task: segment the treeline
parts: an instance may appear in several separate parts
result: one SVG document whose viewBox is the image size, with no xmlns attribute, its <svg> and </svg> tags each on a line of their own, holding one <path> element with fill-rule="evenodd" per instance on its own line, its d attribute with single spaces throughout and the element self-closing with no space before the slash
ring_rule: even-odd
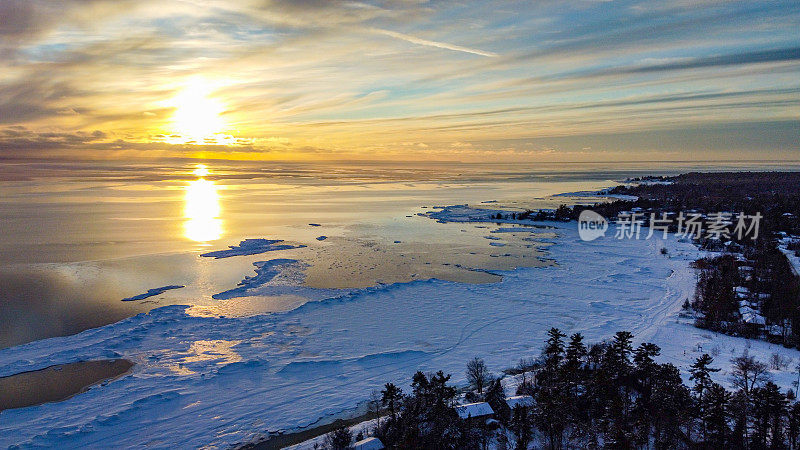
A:
<svg viewBox="0 0 800 450">
<path fill-rule="evenodd" d="M 676 217 L 678 213 L 703 215 L 703 230 L 709 230 L 710 214 L 723 212 L 732 214 L 731 221 L 735 222 L 739 212 L 749 216 L 760 215 L 757 239 L 753 239 L 755 233 L 745 233 L 740 237 L 728 227 L 729 235 L 720 240 L 703 235 L 694 242 L 702 249 L 724 252 L 721 256 L 704 258 L 693 263 L 699 276 L 695 296 L 690 305 L 697 314 L 696 326 L 733 335 L 765 339 L 791 347 L 800 347 L 800 281 L 790 262 L 779 248 L 778 237 L 800 233 L 800 172 L 727 172 L 723 173 L 689 173 L 673 177 L 643 178 L 641 184 L 613 188 L 608 193 L 636 196 L 637 200 L 599 203 L 589 207 L 580 205 L 570 208 L 564 205 L 553 211 L 517 213 L 521 217 L 554 220 L 576 220 L 582 211 L 588 208 L 612 220 L 623 212 L 638 211 L 644 226 L 649 226 L 650 214 L 658 218 L 664 213 L 672 214 L 671 231 L 678 232 Z M 790 240 L 785 246 L 800 256 L 800 240 Z"/>
<path fill-rule="evenodd" d="M 619 204 L 608 208 L 623 210 L 627 210 L 633 207 L 654 208 L 669 211 L 680 211 L 695 210 L 706 213 L 721 212 L 725 211 L 738 213 L 743 212 L 749 215 L 760 213 L 763 217 L 761 228 L 767 235 L 774 231 L 783 231 L 790 234 L 800 232 L 800 172 L 737 172 L 703 173 L 694 172 L 668 178 L 669 184 L 644 184 L 616 187 L 609 193 L 638 196 L 638 200 L 633 202 L 611 202 Z"/>
<path fill-rule="evenodd" d="M 771 236 L 776 232 L 784 232 L 788 234 L 800 234 L 800 172 L 727 172 L 723 173 L 690 173 L 672 177 L 664 177 L 657 180 L 669 183 L 621 185 L 608 190 L 607 194 L 636 196 L 637 200 L 620 200 L 598 203 L 591 206 L 578 205 L 571 207 L 564 205 L 553 211 L 543 210 L 498 215 L 497 219 L 577 220 L 583 210 L 590 209 L 612 220 L 623 212 L 628 212 L 635 209 L 644 213 L 643 221 L 649 220 L 649 213 L 654 213 L 659 217 L 662 212 L 678 213 L 691 211 L 703 214 L 726 212 L 735 214 L 742 213 L 749 216 L 761 214 L 759 235 Z"/>
<path fill-rule="evenodd" d="M 692 307 L 698 314 L 696 326 L 730 334 L 754 338 L 761 337 L 793 348 L 800 344 L 800 280 L 785 255 L 773 244 L 763 242 L 745 247 L 742 257 L 730 254 L 704 258 L 692 263 L 697 272 L 698 280 Z"/>
<path fill-rule="evenodd" d="M 428 376 L 419 371 L 413 376 L 410 392 L 406 393 L 391 383 L 385 385 L 379 398 L 386 417 L 368 433 L 382 441 L 386 448 L 471 449 L 583 448 L 660 449 L 689 448 L 796 449 L 800 435 L 800 405 L 791 391 L 784 393 L 770 380 L 766 365 L 745 354 L 734 359 L 730 382 L 737 389 L 733 393 L 712 380 L 714 358 L 704 353 L 690 368 L 691 387 L 683 383 L 678 369 L 673 364 L 656 362 L 660 348 L 650 342 L 632 347 L 632 334 L 618 331 L 612 340 L 587 347 L 579 333 L 568 338 L 556 328 L 550 330 L 541 357 L 521 364 L 511 372 L 518 374 L 517 394 L 530 396 L 531 402 L 508 406 L 501 379 L 492 377 L 480 359 L 470 361 L 467 372 L 471 385 L 467 397 L 488 402 L 495 414 L 490 420 L 459 417 L 454 407 L 458 391 L 442 371 Z M 353 437 L 346 428 L 330 434 L 326 440 L 329 448 L 347 448 Z"/>
</svg>

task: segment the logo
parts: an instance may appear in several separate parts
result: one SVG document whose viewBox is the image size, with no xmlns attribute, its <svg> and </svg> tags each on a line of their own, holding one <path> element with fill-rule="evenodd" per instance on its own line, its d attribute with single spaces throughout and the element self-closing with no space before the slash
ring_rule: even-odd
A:
<svg viewBox="0 0 800 450">
<path fill-rule="evenodd" d="M 608 222 L 603 216 L 591 210 L 586 209 L 581 212 L 578 219 L 578 230 L 580 238 L 584 241 L 592 241 L 600 237 L 604 236 L 608 228 Z"/>
</svg>

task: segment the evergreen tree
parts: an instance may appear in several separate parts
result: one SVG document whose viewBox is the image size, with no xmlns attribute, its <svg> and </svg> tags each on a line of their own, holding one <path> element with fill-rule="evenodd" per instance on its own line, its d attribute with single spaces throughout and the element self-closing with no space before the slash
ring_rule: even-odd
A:
<svg viewBox="0 0 800 450">
<path fill-rule="evenodd" d="M 749 399 L 741 389 L 731 395 L 729 402 L 729 407 L 730 415 L 733 420 L 733 426 L 729 443 L 730 448 L 740 449 L 744 449 L 748 448 L 749 432 L 750 412 L 752 408 Z"/>
<path fill-rule="evenodd" d="M 654 358 L 660 354 L 660 349 L 657 345 L 650 343 L 642 343 L 634 352 L 635 375 L 636 387 L 638 394 L 634 403 L 632 414 L 632 421 L 634 429 L 634 440 L 637 446 L 644 446 L 649 443 L 652 424 L 652 420 L 653 414 L 658 405 L 654 405 L 652 401 L 652 389 L 654 381 L 654 377 L 657 376 L 659 366 L 655 362 Z"/>
<path fill-rule="evenodd" d="M 708 439 L 707 432 L 707 391 L 713 382 L 709 374 L 719 371 L 721 369 L 709 367 L 714 360 L 709 354 L 702 354 L 690 367 L 690 380 L 694 380 L 694 386 L 691 388 L 695 396 L 696 405 L 698 410 L 696 415 L 700 418 L 703 441 Z"/>
<path fill-rule="evenodd" d="M 515 438 L 515 449 L 520 450 L 527 450 L 529 444 L 532 439 L 532 425 L 529 411 L 527 407 L 518 404 L 513 408 L 509 428 Z"/>
<path fill-rule="evenodd" d="M 712 382 L 707 388 L 704 396 L 706 403 L 702 418 L 705 425 L 707 434 L 704 440 L 709 448 L 723 448 L 727 445 L 731 432 L 728 422 L 728 405 L 731 394 L 724 389 L 721 385 Z"/>
<path fill-rule="evenodd" d="M 689 442 L 686 431 L 690 427 L 691 421 L 689 411 L 692 401 L 689 390 L 683 383 L 678 369 L 673 364 L 663 364 L 658 367 L 658 372 L 654 379 L 652 395 L 652 403 L 659 406 L 653 410 L 653 443 L 656 449 L 671 449 L 686 446 Z"/>
<path fill-rule="evenodd" d="M 325 435 L 324 442 L 325 448 L 332 450 L 344 450 L 349 449 L 352 439 L 352 434 L 348 428 L 344 426 L 338 428 Z"/>
<path fill-rule="evenodd" d="M 789 407 L 787 416 L 787 436 L 790 449 L 794 449 L 798 448 L 798 438 L 800 438 L 800 402 L 795 402 Z"/>
<path fill-rule="evenodd" d="M 568 406 L 568 399 L 564 391 L 557 386 L 553 385 L 543 387 L 536 392 L 536 398 L 534 413 L 534 422 L 537 427 L 544 435 L 549 445 L 549 448 L 562 448 L 563 442 L 564 432 L 566 428 L 568 419 L 565 413 Z"/>
<path fill-rule="evenodd" d="M 391 417 L 394 421 L 396 417 L 397 408 L 402 398 L 402 390 L 393 384 L 391 383 L 387 383 L 381 393 L 381 402 L 383 406 L 388 407 Z"/>
<path fill-rule="evenodd" d="M 770 448 L 777 449 L 784 447 L 784 423 L 786 415 L 787 401 L 785 397 L 774 383 L 768 381 L 763 388 L 760 388 L 759 397 L 760 407 L 756 408 L 757 423 L 761 426 L 761 421 L 765 422 L 764 426 L 761 431 L 766 430 L 765 437 Z"/>
<path fill-rule="evenodd" d="M 486 391 L 485 401 L 489 404 L 495 413 L 495 417 L 502 423 L 507 424 L 510 418 L 511 411 L 505 399 L 505 391 L 500 378 L 497 378 L 490 382 Z"/>
<path fill-rule="evenodd" d="M 568 378 L 576 376 L 582 365 L 583 361 L 587 354 L 586 346 L 583 343 L 583 336 L 579 333 L 575 333 L 570 337 L 570 341 L 566 349 L 564 371 L 570 376 Z"/>
<path fill-rule="evenodd" d="M 621 331 L 616 333 L 614 338 L 606 350 L 603 363 L 608 371 L 618 377 L 624 377 L 628 375 L 631 369 L 631 354 L 633 351 L 631 343 L 632 339 L 632 334 L 626 331 Z"/>
<path fill-rule="evenodd" d="M 544 363 L 543 371 L 540 377 L 542 382 L 547 383 L 556 380 L 564 355 L 564 342 L 563 340 L 566 335 L 556 328 L 551 328 L 548 332 L 548 338 L 545 346 L 542 352 Z"/>
</svg>

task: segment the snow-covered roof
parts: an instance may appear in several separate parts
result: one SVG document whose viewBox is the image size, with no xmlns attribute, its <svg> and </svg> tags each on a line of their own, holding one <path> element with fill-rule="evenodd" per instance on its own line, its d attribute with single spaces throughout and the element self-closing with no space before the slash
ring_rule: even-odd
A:
<svg viewBox="0 0 800 450">
<path fill-rule="evenodd" d="M 751 308 L 747 307 L 740 307 L 740 313 L 744 322 L 753 324 L 762 325 L 766 324 L 765 318 L 756 311 Z"/>
<path fill-rule="evenodd" d="M 368 438 L 358 441 L 353 444 L 352 448 L 356 450 L 381 450 L 385 448 L 381 441 L 375 437 L 368 437 Z"/>
<path fill-rule="evenodd" d="M 517 405 L 526 406 L 533 406 L 533 397 L 528 395 L 517 395 L 519 396 L 514 396 L 506 398 L 506 401 L 509 407 L 512 409 Z"/>
<path fill-rule="evenodd" d="M 468 404 L 458 405 L 455 408 L 460 418 L 465 419 L 471 417 L 481 417 L 495 414 L 490 405 L 486 402 L 477 402 Z"/>
</svg>

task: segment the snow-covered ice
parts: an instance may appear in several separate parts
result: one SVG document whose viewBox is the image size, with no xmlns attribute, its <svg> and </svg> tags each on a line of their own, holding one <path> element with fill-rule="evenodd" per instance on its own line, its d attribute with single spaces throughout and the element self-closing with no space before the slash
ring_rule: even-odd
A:
<svg viewBox="0 0 800 450">
<path fill-rule="evenodd" d="M 608 338 L 621 329 L 633 332 L 638 342 L 649 341 L 662 346 L 662 360 L 678 365 L 686 378 L 688 366 L 702 353 L 711 353 L 723 371 L 714 374 L 716 381 L 727 382 L 728 360 L 746 349 L 764 362 L 773 351 L 797 359 L 800 353 L 767 343 L 726 336 L 695 328 L 678 314 L 682 303 L 692 295 L 696 275 L 687 265 L 700 254 L 693 244 L 672 239 L 580 241 L 575 223 L 548 223 L 556 236 L 546 248 L 556 265 L 506 271 L 499 283 L 471 284 L 432 280 L 399 283 L 355 290 L 318 290 L 317 299 L 288 312 L 246 317 L 194 317 L 181 306 L 167 306 L 97 329 L 0 350 L 0 376 L 76 361 L 103 358 L 126 358 L 136 363 L 131 374 L 62 402 L 6 411 L 0 414 L 0 445 L 79 447 L 90 446 L 198 446 L 225 447 L 266 436 L 268 432 L 291 431 L 323 419 L 337 417 L 368 398 L 369 392 L 390 381 L 406 389 L 415 370 L 442 370 L 453 375 L 453 382 L 464 383 L 464 364 L 478 355 L 497 373 L 522 358 L 539 355 L 548 328 L 555 326 L 568 333 L 582 332 L 588 343 Z M 288 292 L 300 288 L 297 262 L 275 260 L 255 264 L 259 273 L 239 286 L 250 295 L 266 288 Z M 461 206 L 430 212 L 434 219 L 464 221 L 490 213 Z M 788 387 L 797 374 L 772 372 L 778 384 Z"/>
<path fill-rule="evenodd" d="M 301 248 L 305 247 L 305 245 L 280 244 L 285 241 L 278 239 L 266 239 L 260 238 L 258 239 L 246 239 L 240 242 L 239 246 L 229 246 L 229 249 L 209 252 L 202 254 L 203 257 L 212 257 L 217 259 L 238 256 L 252 255 L 274 251 Z"/>
</svg>

